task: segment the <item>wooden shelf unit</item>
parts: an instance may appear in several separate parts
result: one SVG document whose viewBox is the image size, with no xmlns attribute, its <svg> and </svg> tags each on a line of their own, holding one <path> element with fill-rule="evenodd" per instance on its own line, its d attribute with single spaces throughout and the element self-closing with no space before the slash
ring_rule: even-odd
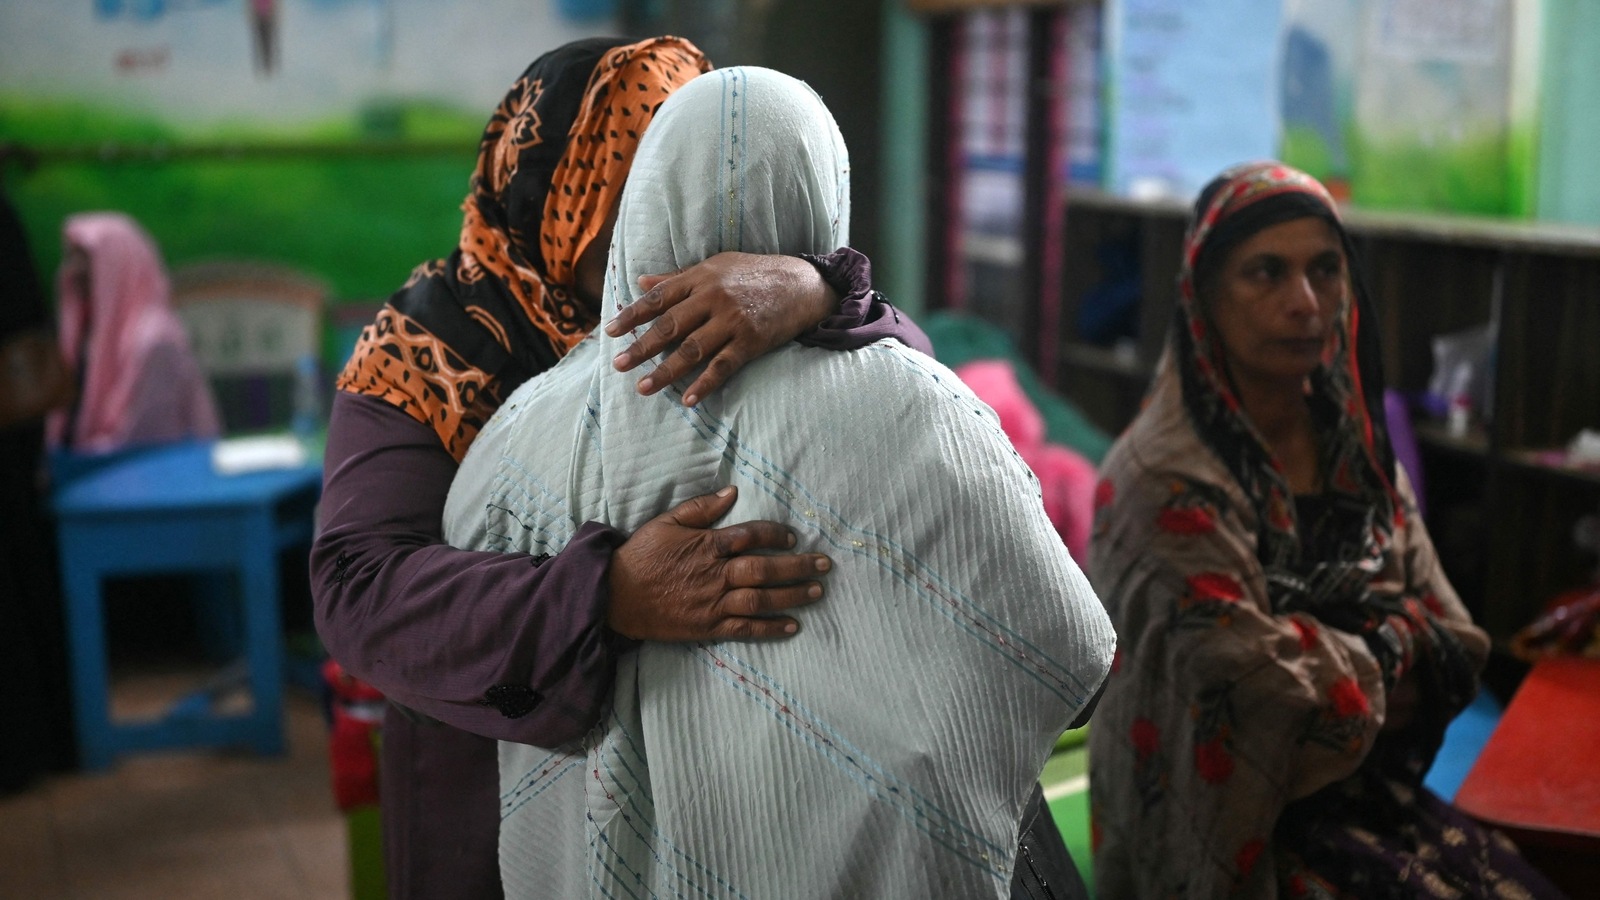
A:
<svg viewBox="0 0 1600 900">
<path fill-rule="evenodd" d="M 1401 214 L 1344 210 L 1362 272 L 1377 305 L 1388 385 L 1409 393 L 1423 391 L 1431 374 L 1433 337 L 1487 323 L 1498 308 L 1492 415 L 1459 438 L 1426 417 L 1416 420 L 1430 528 L 1451 579 L 1480 623 L 1501 641 L 1531 620 L 1550 596 L 1586 582 L 1595 560 L 1574 548 L 1572 530 L 1579 517 L 1600 512 L 1600 473 L 1546 463 L 1538 452 L 1563 446 L 1583 428 L 1600 428 L 1600 228 L 1451 216 Z M 1068 192 L 1062 253 L 1063 285 L 1056 366 L 1044 375 L 1106 430 L 1117 433 L 1132 419 L 1160 354 L 1171 314 L 1188 205 L 1171 200 L 1138 200 L 1075 188 Z M 1102 283 L 1100 251 L 1109 241 L 1137 249 L 1137 334 L 1117 351 L 1079 341 L 1076 330 L 1083 298 Z"/>
</svg>

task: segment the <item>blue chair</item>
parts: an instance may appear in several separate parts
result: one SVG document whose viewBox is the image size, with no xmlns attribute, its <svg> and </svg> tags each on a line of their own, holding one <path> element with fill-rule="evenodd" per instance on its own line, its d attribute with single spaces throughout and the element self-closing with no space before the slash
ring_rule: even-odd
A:
<svg viewBox="0 0 1600 900">
<path fill-rule="evenodd" d="M 264 755 L 282 753 L 284 653 L 279 594 L 278 555 L 284 549 L 309 545 L 321 483 L 321 464 L 224 477 L 212 471 L 210 442 L 189 442 L 129 452 L 60 483 L 54 495 L 67 621 L 74 711 L 84 769 L 107 769 L 119 754 L 169 748 L 248 745 Z M 160 573 L 235 574 L 239 583 L 242 612 L 242 666 L 253 701 L 247 714 L 215 713 L 207 702 L 182 701 L 158 720 L 114 722 L 110 714 L 109 671 L 102 586 L 106 578 Z"/>
</svg>

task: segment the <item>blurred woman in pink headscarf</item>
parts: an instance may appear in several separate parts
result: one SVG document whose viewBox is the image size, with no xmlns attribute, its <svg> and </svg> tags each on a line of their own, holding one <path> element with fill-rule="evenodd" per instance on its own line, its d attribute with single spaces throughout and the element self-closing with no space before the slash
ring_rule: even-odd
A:
<svg viewBox="0 0 1600 900">
<path fill-rule="evenodd" d="M 193 354 L 183 325 L 171 308 L 168 275 L 153 240 L 136 222 L 121 213 L 99 212 L 70 216 L 64 227 L 64 258 L 58 277 L 60 340 L 67 365 L 76 371 L 79 389 L 75 404 L 53 413 L 47 425 L 50 446 L 82 453 L 105 453 L 129 446 L 217 436 L 220 421 L 207 382 Z"/>
</svg>

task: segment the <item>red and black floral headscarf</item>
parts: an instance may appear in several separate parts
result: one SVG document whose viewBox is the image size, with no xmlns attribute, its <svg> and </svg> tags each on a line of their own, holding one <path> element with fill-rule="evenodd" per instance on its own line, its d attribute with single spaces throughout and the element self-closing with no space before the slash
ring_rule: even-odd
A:
<svg viewBox="0 0 1600 900">
<path fill-rule="evenodd" d="M 1275 612 L 1305 611 L 1341 629 L 1365 636 L 1390 679 L 1410 666 L 1415 637 L 1429 636 L 1440 687 L 1452 695 L 1472 688 L 1472 669 L 1454 638 L 1430 625 L 1417 597 L 1379 592 L 1372 587 L 1396 532 L 1415 511 L 1407 508 L 1396 488 L 1395 461 L 1384 420 L 1382 375 L 1374 309 L 1355 267 L 1352 244 L 1328 192 L 1315 178 L 1283 164 L 1269 161 L 1244 164 L 1220 174 L 1198 197 L 1186 235 L 1169 361 L 1178 370 L 1184 405 L 1202 440 L 1216 453 L 1253 503 L 1257 516 L 1257 554 L 1266 575 L 1270 601 Z M 1320 365 L 1307 379 L 1305 389 L 1318 429 L 1329 501 L 1340 511 L 1326 555 L 1307 549 L 1284 470 L 1244 414 L 1221 341 L 1211 324 L 1202 290 L 1231 249 L 1267 227 L 1307 216 L 1326 220 L 1341 238 L 1349 271 L 1347 295 Z"/>
<path fill-rule="evenodd" d="M 1256 162 L 1229 169 L 1212 181 L 1198 198 L 1186 233 L 1173 332 L 1173 359 L 1182 381 L 1184 402 L 1202 438 L 1218 453 L 1248 495 L 1255 499 L 1262 524 L 1260 559 L 1269 571 L 1294 564 L 1300 556 L 1293 501 L 1280 463 L 1271 455 L 1242 411 L 1224 351 L 1199 291 L 1232 248 L 1267 227 L 1307 216 L 1325 220 L 1337 231 L 1350 265 L 1354 265 L 1350 241 L 1327 190 L 1311 176 L 1277 162 Z M 1394 458 L 1384 425 L 1380 357 L 1370 302 L 1352 268 L 1347 298 L 1320 367 L 1308 378 L 1307 392 L 1322 435 L 1329 490 L 1365 501 L 1380 511 L 1374 522 L 1382 545 L 1403 520 L 1404 512 L 1393 486 Z"/>
<path fill-rule="evenodd" d="M 667 95 L 711 66 L 686 39 L 663 37 L 632 43 L 600 38 L 570 43 L 534 61 L 507 93 L 486 127 L 467 198 L 459 243 L 450 257 L 420 265 L 362 335 L 337 384 L 340 390 L 378 397 L 434 428 L 446 449 L 459 461 L 493 411 L 520 383 L 552 366 L 593 328 L 597 319 L 573 291 L 575 263 L 601 230 L 621 191 L 644 129 Z"/>
</svg>

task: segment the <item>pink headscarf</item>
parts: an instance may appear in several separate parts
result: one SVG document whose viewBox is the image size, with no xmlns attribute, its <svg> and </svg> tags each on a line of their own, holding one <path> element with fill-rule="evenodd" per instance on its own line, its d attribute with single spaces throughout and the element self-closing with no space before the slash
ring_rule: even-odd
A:
<svg viewBox="0 0 1600 900">
<path fill-rule="evenodd" d="M 79 399 L 72 409 L 54 412 L 47 425 L 50 446 L 90 453 L 108 452 L 127 446 L 217 436 L 220 422 L 206 379 L 193 354 L 184 326 L 170 307 L 169 281 L 153 239 L 136 223 L 124 214 L 104 212 L 69 216 L 62 232 L 68 256 L 58 275 L 60 339 L 67 365 L 80 373 Z M 88 269 L 88 295 L 70 260 L 73 248 L 83 252 Z"/>
</svg>

